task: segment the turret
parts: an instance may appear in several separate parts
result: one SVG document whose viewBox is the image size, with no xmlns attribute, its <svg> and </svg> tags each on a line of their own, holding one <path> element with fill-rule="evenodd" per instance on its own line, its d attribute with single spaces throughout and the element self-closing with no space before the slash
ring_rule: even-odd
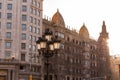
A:
<svg viewBox="0 0 120 80">
<path fill-rule="evenodd" d="M 110 69 L 110 65 L 109 52 L 109 46 L 107 45 L 108 35 L 108 31 L 107 33 L 106 28 L 105 21 L 103 21 L 102 28 L 102 30 L 99 37 L 98 42 L 97 48 L 98 50 L 98 55 L 99 55 L 98 59 L 100 62 L 98 66 L 99 66 L 98 70 L 100 70 L 99 73 L 100 71 L 99 76 L 101 77 L 105 77 L 108 79 L 106 80 L 110 80 L 111 73 Z"/>
<path fill-rule="evenodd" d="M 79 31 L 79 35 L 81 39 L 88 40 L 89 38 L 89 34 L 88 30 L 85 25 L 84 23 L 83 25 L 80 29 Z"/>
<path fill-rule="evenodd" d="M 100 38 L 104 38 L 106 41 L 109 37 L 108 36 L 108 31 L 107 33 L 106 28 L 105 21 L 103 21 L 102 27 L 102 31 L 101 31 L 99 39 Z"/>
<path fill-rule="evenodd" d="M 57 12 L 53 15 L 52 20 L 52 22 L 56 24 L 57 25 L 62 26 L 60 27 L 65 27 L 65 23 L 63 18 L 60 12 L 59 11 L 58 9 Z"/>
</svg>

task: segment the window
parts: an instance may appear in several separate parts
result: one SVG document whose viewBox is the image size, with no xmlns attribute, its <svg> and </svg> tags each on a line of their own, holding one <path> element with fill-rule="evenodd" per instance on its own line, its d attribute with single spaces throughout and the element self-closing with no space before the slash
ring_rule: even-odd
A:
<svg viewBox="0 0 120 80">
<path fill-rule="evenodd" d="M 26 43 L 21 43 L 21 49 L 26 49 Z"/>
<path fill-rule="evenodd" d="M 36 27 L 34 27 L 33 30 L 34 33 L 36 33 Z"/>
<path fill-rule="evenodd" d="M 1 11 L 0 13 L 0 19 L 1 17 Z"/>
<path fill-rule="evenodd" d="M 30 41 L 32 41 L 32 35 L 30 35 L 29 39 L 30 37 Z"/>
<path fill-rule="evenodd" d="M 0 29 L 1 27 L 1 21 L 0 23 Z"/>
<path fill-rule="evenodd" d="M 40 11 L 38 11 L 38 15 L 40 18 Z"/>
<path fill-rule="evenodd" d="M 31 25 L 30 27 L 30 32 L 32 32 L 32 28 L 33 29 Z"/>
<path fill-rule="evenodd" d="M 61 38 L 64 38 L 64 34 L 62 32 L 61 34 Z"/>
<path fill-rule="evenodd" d="M 38 27 L 37 31 L 38 35 L 40 33 L 40 29 Z"/>
<path fill-rule="evenodd" d="M 37 24 L 37 20 L 38 19 L 34 18 L 34 24 Z"/>
<path fill-rule="evenodd" d="M 19 69 L 21 70 L 19 71 L 25 71 L 26 70 L 26 66 L 24 65 L 20 65 Z M 23 78 L 21 79 L 19 80 L 27 80 Z"/>
<path fill-rule="evenodd" d="M 25 12 L 27 11 L 27 7 L 26 6 L 22 6 L 22 11 Z"/>
<path fill-rule="evenodd" d="M 12 19 L 12 13 L 7 13 L 7 19 Z"/>
<path fill-rule="evenodd" d="M 33 8 L 30 8 L 30 13 L 33 14 Z"/>
<path fill-rule="evenodd" d="M 36 41 L 36 36 L 33 36 L 33 41 Z"/>
<path fill-rule="evenodd" d="M 11 57 L 11 53 L 9 52 L 5 52 L 5 58 L 10 58 Z"/>
<path fill-rule="evenodd" d="M 70 41 L 70 39 L 71 38 L 67 37 L 67 41 Z"/>
<path fill-rule="evenodd" d="M 27 20 L 27 16 L 26 15 L 22 15 L 22 21 L 26 21 Z"/>
<path fill-rule="evenodd" d="M 35 8 L 33 11 L 34 15 L 38 14 L 37 13 L 37 10 Z"/>
<path fill-rule="evenodd" d="M 6 34 L 6 38 L 11 38 L 11 32 L 7 32 Z"/>
<path fill-rule="evenodd" d="M 7 7 L 8 10 L 12 10 L 12 4 L 8 4 Z"/>
<path fill-rule="evenodd" d="M 37 20 L 38 19 L 34 18 L 34 24 L 37 24 Z"/>
<path fill-rule="evenodd" d="M 12 23 L 11 22 L 7 22 L 7 29 L 11 29 L 12 27 Z"/>
<path fill-rule="evenodd" d="M 38 24 L 40 27 L 40 20 L 38 20 Z"/>
<path fill-rule="evenodd" d="M 67 76 L 67 80 L 70 80 L 70 77 Z"/>
<path fill-rule="evenodd" d="M 26 40 L 26 34 L 24 33 L 22 33 L 22 40 Z"/>
<path fill-rule="evenodd" d="M 34 4 L 36 7 L 37 3 L 36 0 L 34 0 Z"/>
<path fill-rule="evenodd" d="M 36 49 L 35 44 L 32 48 L 34 52 Z"/>
<path fill-rule="evenodd" d="M 11 47 L 11 42 L 6 42 L 5 45 L 6 49 L 10 49 Z"/>
<path fill-rule="evenodd" d="M 21 61 L 25 61 L 25 53 L 21 53 Z"/>
<path fill-rule="evenodd" d="M 61 44 L 60 47 L 62 49 L 64 49 L 64 44 Z"/>
<path fill-rule="evenodd" d="M 30 3 L 34 3 L 32 2 L 34 1 L 30 0 Z"/>
<path fill-rule="evenodd" d="M 40 2 L 38 2 L 38 6 L 40 9 Z"/>
<path fill-rule="evenodd" d="M 27 2 L 27 0 L 23 0 L 23 2 Z"/>
<path fill-rule="evenodd" d="M 26 30 L 26 24 L 22 24 L 22 30 Z"/>
<path fill-rule="evenodd" d="M 2 3 L 0 3 L 0 9 L 2 9 Z"/>
<path fill-rule="evenodd" d="M 56 35 L 61 38 L 64 38 L 64 33 L 58 32 L 56 32 Z"/>
<path fill-rule="evenodd" d="M 32 45 L 29 45 L 29 50 L 32 51 Z"/>
<path fill-rule="evenodd" d="M 30 17 L 30 22 L 33 23 L 33 17 Z"/>
</svg>

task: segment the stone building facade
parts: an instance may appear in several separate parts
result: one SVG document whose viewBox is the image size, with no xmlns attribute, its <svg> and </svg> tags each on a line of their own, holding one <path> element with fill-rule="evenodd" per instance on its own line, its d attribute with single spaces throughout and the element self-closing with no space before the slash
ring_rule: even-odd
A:
<svg viewBox="0 0 120 80">
<path fill-rule="evenodd" d="M 118 55 L 112 55 L 110 58 L 111 66 L 112 76 L 112 80 L 119 80 L 120 78 L 120 56 Z"/>
<path fill-rule="evenodd" d="M 105 79 L 109 80 L 111 79 L 111 75 L 109 57 L 109 48 L 107 44 L 108 34 L 106 28 L 105 21 L 103 21 L 102 28 L 102 30 L 99 37 L 97 41 L 93 39 L 90 38 L 89 32 L 86 27 L 85 24 L 82 25 L 78 33 L 74 30 L 71 30 L 67 28 L 66 28 L 64 20 L 62 16 L 59 11 L 58 9 L 57 12 L 52 16 L 52 20 L 43 19 L 43 32 L 44 34 L 44 30 L 48 28 L 52 31 L 54 35 L 58 35 L 58 36 L 61 40 L 61 51 L 60 51 L 50 59 L 49 72 L 49 76 L 50 80 L 105 80 Z M 45 71 L 44 74 L 45 76 Z"/>
<path fill-rule="evenodd" d="M 0 80 L 29 80 L 30 70 L 32 75 L 33 73 L 33 80 L 39 80 L 40 78 L 41 64 L 40 60 L 37 56 L 38 52 L 36 48 L 36 42 L 37 38 L 41 35 L 42 29 L 42 12 L 43 12 L 42 8 L 43 0 L 0 0 Z"/>
</svg>

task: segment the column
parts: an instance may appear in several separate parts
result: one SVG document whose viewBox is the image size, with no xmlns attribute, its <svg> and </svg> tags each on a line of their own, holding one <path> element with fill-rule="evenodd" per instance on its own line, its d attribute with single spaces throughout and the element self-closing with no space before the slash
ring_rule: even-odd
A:
<svg viewBox="0 0 120 80">
<path fill-rule="evenodd" d="M 12 70 L 12 80 L 15 80 L 15 70 Z"/>
<path fill-rule="evenodd" d="M 12 70 L 8 69 L 8 80 L 11 80 L 11 71 Z"/>
</svg>

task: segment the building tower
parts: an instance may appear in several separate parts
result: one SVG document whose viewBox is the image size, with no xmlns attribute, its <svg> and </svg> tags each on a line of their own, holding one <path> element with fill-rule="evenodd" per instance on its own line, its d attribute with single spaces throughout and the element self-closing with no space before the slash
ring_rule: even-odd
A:
<svg viewBox="0 0 120 80">
<path fill-rule="evenodd" d="M 0 0 L 0 59 L 9 59 L 14 58 L 14 59 L 19 61 L 20 63 L 23 62 L 26 64 L 30 62 L 35 63 L 36 63 L 40 60 L 37 58 L 35 58 L 38 52 L 36 48 L 36 39 L 41 35 L 42 31 L 42 16 L 43 0 Z M 23 69 L 24 66 L 21 66 L 20 69 Z M 4 67 L 3 65 L 2 69 Z M 8 65 L 7 67 L 9 68 Z M 8 71 L 7 68 L 6 70 Z M 32 56 L 32 60 L 31 58 Z M 15 80 L 17 80 L 16 78 Z"/>
<path fill-rule="evenodd" d="M 110 78 L 111 73 L 110 68 L 110 62 L 109 49 L 107 41 L 109 37 L 108 38 L 108 34 L 106 28 L 105 21 L 103 21 L 102 27 L 102 31 L 101 31 L 98 41 L 98 46 L 99 44 L 98 48 L 99 60 L 99 69 L 97 70 L 101 70 L 99 72 L 101 73 L 99 75 L 102 77 L 104 77 L 108 79 L 109 80 Z"/>
</svg>

